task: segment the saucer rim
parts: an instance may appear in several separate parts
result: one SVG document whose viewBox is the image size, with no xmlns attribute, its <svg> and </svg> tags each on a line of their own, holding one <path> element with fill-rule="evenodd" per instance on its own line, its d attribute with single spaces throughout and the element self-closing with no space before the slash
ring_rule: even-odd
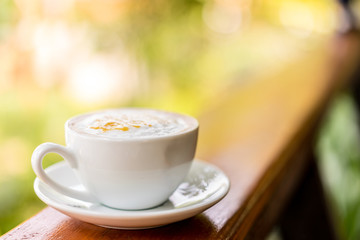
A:
<svg viewBox="0 0 360 240">
<path fill-rule="evenodd" d="M 226 196 L 230 188 L 230 181 L 227 175 L 215 165 L 199 159 L 195 158 L 192 164 L 201 164 L 203 167 L 208 166 L 212 168 L 224 177 L 226 185 L 221 186 L 216 192 L 200 202 L 194 203 L 188 206 L 177 208 L 166 209 L 157 211 L 147 212 L 144 210 L 131 210 L 113 209 L 114 212 L 104 213 L 91 209 L 87 209 L 75 207 L 66 204 L 62 204 L 45 195 L 39 188 L 41 184 L 51 189 L 48 185 L 44 183 L 38 178 L 35 179 L 34 184 L 34 190 L 39 199 L 49 206 L 54 208 L 64 213 L 71 213 L 71 215 L 78 214 L 87 217 L 95 217 L 114 220 L 120 218 L 135 219 L 139 218 L 148 219 L 171 216 L 179 214 L 189 214 L 193 211 L 199 213 L 216 204 Z M 50 166 L 45 170 L 50 172 L 62 167 L 70 167 L 65 161 L 61 161 Z M 93 204 L 99 204 L 106 208 L 109 208 L 95 201 Z M 152 208 L 155 209 L 162 205 Z"/>
</svg>

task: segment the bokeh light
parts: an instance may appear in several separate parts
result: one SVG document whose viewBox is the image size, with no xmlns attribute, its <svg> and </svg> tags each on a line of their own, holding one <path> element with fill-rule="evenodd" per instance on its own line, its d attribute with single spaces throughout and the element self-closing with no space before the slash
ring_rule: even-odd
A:
<svg viewBox="0 0 360 240">
<path fill-rule="evenodd" d="M 41 209 L 44 205 L 33 193 L 32 184 L 35 177 L 30 166 L 30 157 L 34 148 L 41 143 L 48 141 L 64 144 L 63 123 L 73 115 L 102 108 L 141 106 L 176 111 L 198 116 L 220 102 L 232 89 L 246 86 L 283 69 L 290 63 L 305 56 L 316 54 L 316 48 L 331 40 L 339 24 L 336 1 L 321 0 L 317 1 L 283 0 L 278 1 L 262 0 L 213 0 L 175 1 L 87 0 L 2 0 L 0 4 L 0 220 L 0 235 L 12 228 Z M 62 159 L 58 155 L 48 155 L 45 161 L 45 166 Z"/>
</svg>

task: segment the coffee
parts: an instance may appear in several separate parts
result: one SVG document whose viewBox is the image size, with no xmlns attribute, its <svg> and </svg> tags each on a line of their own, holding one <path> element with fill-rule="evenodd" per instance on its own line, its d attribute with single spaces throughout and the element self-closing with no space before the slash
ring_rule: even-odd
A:
<svg viewBox="0 0 360 240">
<path fill-rule="evenodd" d="M 65 132 L 66 146 L 48 142 L 40 145 L 35 149 L 31 160 L 34 171 L 41 180 L 58 192 L 67 196 L 84 201 L 97 202 L 109 207 L 130 210 L 147 209 L 164 203 L 184 179 L 189 170 L 195 154 L 198 132 L 198 121 L 190 116 L 155 110 L 130 108 L 132 109 L 116 109 L 100 111 L 77 116 L 68 120 L 65 125 Z M 76 171 L 85 189 L 81 190 L 66 187 L 54 181 L 47 174 L 42 167 L 43 158 L 48 153 L 59 153 Z"/>
<path fill-rule="evenodd" d="M 185 131 L 195 124 L 186 116 L 174 113 L 156 110 L 142 109 L 137 109 L 115 109 L 92 113 L 75 118 L 69 123 L 69 127 L 80 133 L 94 135 L 103 137 L 127 139 L 132 138 L 140 138 L 159 137 L 176 134 Z"/>
</svg>

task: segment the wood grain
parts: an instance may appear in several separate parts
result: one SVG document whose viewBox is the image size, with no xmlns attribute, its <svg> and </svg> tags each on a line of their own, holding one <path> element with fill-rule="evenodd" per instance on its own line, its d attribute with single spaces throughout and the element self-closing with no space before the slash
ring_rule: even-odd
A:
<svg viewBox="0 0 360 240">
<path fill-rule="evenodd" d="M 324 113 L 335 92 L 342 87 L 355 71 L 359 62 L 359 37 L 356 32 L 325 43 L 289 64 L 283 69 L 240 87 L 233 87 L 226 96 L 214 102 L 214 106 L 210 108 L 200 116 L 200 133 L 197 157 L 221 167 L 231 180 L 231 188 L 228 194 L 221 202 L 204 212 L 190 219 L 155 229 L 132 231 L 107 229 L 78 221 L 70 218 L 48 207 L 21 225 L 4 235 L 1 239 L 170 239 L 257 239 L 265 236 L 281 213 L 286 202 L 293 193 L 308 164 L 306 159 L 311 149 L 317 128 Z M 261 235 L 255 234 L 258 228 L 262 229 Z M 258 222 L 261 217 L 264 221 Z"/>
</svg>

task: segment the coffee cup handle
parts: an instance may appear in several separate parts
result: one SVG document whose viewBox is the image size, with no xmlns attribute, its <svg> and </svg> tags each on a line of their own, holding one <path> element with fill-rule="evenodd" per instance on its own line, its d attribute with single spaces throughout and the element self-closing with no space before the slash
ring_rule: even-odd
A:
<svg viewBox="0 0 360 240">
<path fill-rule="evenodd" d="M 95 200 L 89 192 L 85 190 L 76 190 L 62 185 L 56 182 L 49 177 L 44 170 L 42 166 L 42 162 L 45 155 L 49 153 L 56 153 L 63 157 L 70 165 L 73 168 L 77 168 L 77 162 L 75 157 L 71 150 L 68 148 L 58 144 L 48 142 L 40 145 L 35 149 L 32 155 L 31 159 L 32 167 L 35 173 L 39 179 L 52 188 L 58 192 L 67 196 L 77 199 L 89 202 L 94 202 Z"/>
</svg>

